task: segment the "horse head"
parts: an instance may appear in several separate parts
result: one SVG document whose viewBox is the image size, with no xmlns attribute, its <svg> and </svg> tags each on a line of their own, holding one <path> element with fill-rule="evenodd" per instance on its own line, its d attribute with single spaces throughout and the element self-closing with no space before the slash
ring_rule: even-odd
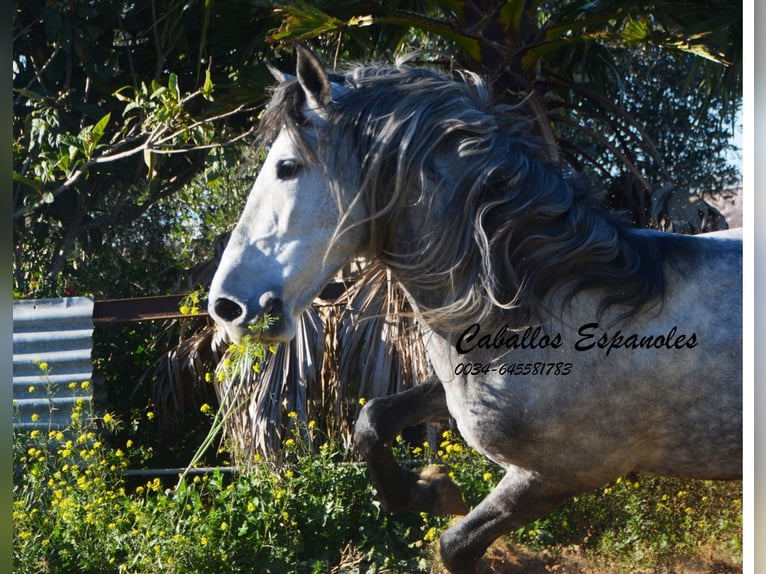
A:
<svg viewBox="0 0 766 574">
<path fill-rule="evenodd" d="M 331 82 L 320 61 L 308 48 L 297 45 L 297 78 L 282 76 L 282 88 L 290 84 L 290 103 L 282 102 L 289 109 L 274 128 L 270 138 L 268 152 L 250 193 L 243 212 L 231 236 L 211 285 L 209 296 L 209 314 L 225 329 L 230 339 L 237 341 L 249 333 L 253 325 L 268 314 L 273 320 L 272 326 L 260 336 L 274 342 L 291 340 L 295 333 L 296 318 L 306 309 L 339 269 L 362 250 L 364 235 L 362 227 L 352 224 L 363 219 L 363 208 L 343 201 L 337 189 L 353 189 L 353 185 L 338 185 L 338 176 L 332 176 L 316 145 L 318 141 L 327 141 L 327 134 L 322 134 L 329 104 L 346 88 Z M 344 174 L 350 178 L 354 169 L 344 169 Z"/>
</svg>

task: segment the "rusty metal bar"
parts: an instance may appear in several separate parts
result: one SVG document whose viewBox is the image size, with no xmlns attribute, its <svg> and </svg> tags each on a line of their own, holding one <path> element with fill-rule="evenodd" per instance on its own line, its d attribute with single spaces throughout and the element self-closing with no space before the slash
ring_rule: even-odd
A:
<svg viewBox="0 0 766 574">
<path fill-rule="evenodd" d="M 94 301 L 93 308 L 93 320 L 94 324 L 105 323 L 115 323 L 184 318 L 188 318 L 192 315 L 182 314 L 179 309 L 180 303 L 186 297 L 185 293 L 173 295 Z M 318 297 L 327 301 L 334 301 L 343 294 L 345 288 L 342 283 L 329 283 Z M 192 316 L 198 317 L 204 317 L 208 316 L 206 301 L 200 301 L 199 312 Z"/>
<path fill-rule="evenodd" d="M 169 319 L 188 317 L 179 311 L 180 302 L 186 295 L 174 295 L 146 297 L 138 298 L 94 301 L 93 320 L 95 324 L 103 323 L 126 322 Z M 200 304 L 199 311 L 195 316 L 207 316 L 206 305 Z"/>
</svg>

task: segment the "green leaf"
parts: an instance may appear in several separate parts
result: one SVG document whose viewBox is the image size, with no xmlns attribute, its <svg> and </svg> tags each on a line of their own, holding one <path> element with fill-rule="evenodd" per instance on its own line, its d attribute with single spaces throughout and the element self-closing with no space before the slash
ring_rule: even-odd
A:
<svg viewBox="0 0 766 574">
<path fill-rule="evenodd" d="M 153 163 L 153 154 L 149 148 L 145 148 L 143 151 L 143 156 L 144 162 L 148 169 L 148 179 L 152 179 L 154 174 Z"/>
<path fill-rule="evenodd" d="M 132 86 L 126 85 L 112 92 L 112 96 L 118 100 L 124 102 L 132 102 L 133 100 L 122 93 L 123 92 L 128 90 L 132 90 L 133 88 Z"/>
<path fill-rule="evenodd" d="M 213 97 L 214 85 L 211 78 L 211 74 L 208 68 L 205 73 L 205 80 L 202 88 L 201 89 L 201 94 L 208 100 L 212 101 Z"/>
<path fill-rule="evenodd" d="M 92 133 L 97 135 L 99 140 L 104 135 L 106 127 L 110 120 L 111 114 L 110 112 L 106 114 L 93 126 Z"/>
<path fill-rule="evenodd" d="M 84 127 L 79 133 L 75 142 L 69 143 L 82 149 L 87 158 L 91 158 L 99 142 L 103 137 L 110 118 L 110 113 L 107 113 L 94 125 Z M 69 152 L 72 157 L 71 146 Z"/>
<path fill-rule="evenodd" d="M 635 43 L 645 41 L 649 36 L 649 29 L 647 23 L 643 20 L 638 20 L 631 18 L 629 18 L 620 36 L 626 41 Z"/>
<path fill-rule="evenodd" d="M 129 112 L 135 109 L 139 109 L 142 107 L 137 103 L 132 101 L 128 103 L 123 111 L 123 115 L 127 115 Z"/>
<path fill-rule="evenodd" d="M 498 15 L 500 20 L 503 24 L 503 28 L 506 33 L 512 31 L 516 34 L 518 34 L 520 30 L 526 2 L 525 0 L 508 0 L 500 10 Z"/>
<path fill-rule="evenodd" d="M 178 79 L 176 73 L 170 73 L 168 80 L 168 87 L 171 92 L 175 97 L 176 101 L 180 100 L 180 90 L 178 86 Z"/>
</svg>

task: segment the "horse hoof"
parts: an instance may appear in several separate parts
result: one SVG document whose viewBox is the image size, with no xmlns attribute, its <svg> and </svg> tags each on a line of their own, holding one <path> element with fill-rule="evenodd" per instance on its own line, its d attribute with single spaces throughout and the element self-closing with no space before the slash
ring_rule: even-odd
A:
<svg viewBox="0 0 766 574">
<path fill-rule="evenodd" d="M 427 512 L 438 515 L 466 515 L 469 510 L 463 499 L 459 487 L 452 481 L 445 467 L 438 465 L 429 465 L 421 470 L 415 486 L 418 492 L 416 496 L 427 501 Z"/>
</svg>

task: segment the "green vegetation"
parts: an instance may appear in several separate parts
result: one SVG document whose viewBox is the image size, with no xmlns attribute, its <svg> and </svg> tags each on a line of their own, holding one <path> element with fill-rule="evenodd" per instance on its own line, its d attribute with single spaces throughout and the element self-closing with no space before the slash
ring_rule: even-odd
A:
<svg viewBox="0 0 766 574">
<path fill-rule="evenodd" d="M 84 401 L 76 405 L 68 429 L 16 433 L 14 437 L 14 572 L 22 574 L 86 572 L 113 573 L 347 572 L 432 572 L 439 533 L 451 520 L 418 513 L 391 515 L 378 508 L 365 469 L 345 447 L 325 438 L 311 421 L 304 426 L 293 412 L 287 416 L 294 423 L 278 461 L 255 460 L 247 473 L 189 474 L 177 487 L 175 475 L 166 483 L 159 478 L 137 481 L 124 473 L 129 467 L 140 466 L 146 453 L 130 440 L 115 448 L 104 439 L 126 425 L 146 425 L 147 419 L 120 421 L 109 413 L 96 417 Z M 734 563 L 741 559 L 741 485 L 632 477 L 574 500 L 550 516 L 515 533 L 515 540 L 534 550 L 560 551 L 578 545 L 584 552 L 607 558 L 625 571 L 693 553 L 700 547 L 714 548 Z M 501 470 L 464 444 L 452 430 L 445 430 L 436 444 L 408 445 L 400 436 L 395 447 L 400 457 L 421 464 L 435 462 L 445 464 L 462 488 L 468 505 L 476 504 L 499 480 Z"/>
<path fill-rule="evenodd" d="M 708 552 L 712 550 L 736 564 L 741 563 L 742 525 L 742 498 L 741 483 L 728 483 L 709 481 L 692 481 L 661 477 L 632 476 L 620 479 L 611 485 L 589 494 L 577 497 L 549 516 L 516 532 L 518 540 L 538 551 L 550 547 L 561 549 L 568 545 L 577 545 L 592 555 L 626 564 L 625 568 L 635 567 L 650 568 L 669 559 L 688 557 L 705 548 Z"/>
</svg>

